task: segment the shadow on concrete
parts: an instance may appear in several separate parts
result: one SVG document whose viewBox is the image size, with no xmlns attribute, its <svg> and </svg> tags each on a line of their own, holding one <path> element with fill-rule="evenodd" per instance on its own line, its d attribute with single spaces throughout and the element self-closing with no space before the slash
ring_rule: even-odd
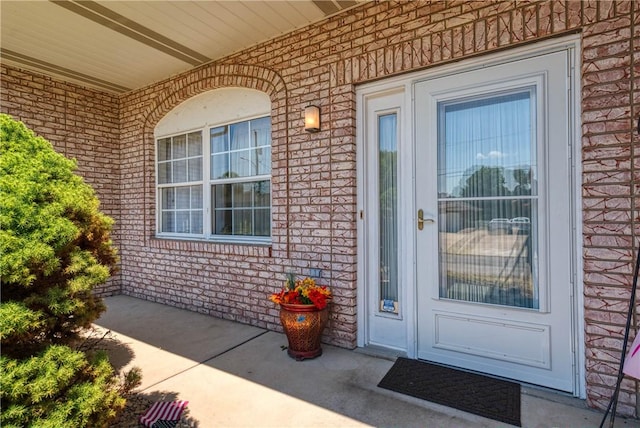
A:
<svg viewBox="0 0 640 428">
<path fill-rule="evenodd" d="M 108 310 L 96 323 L 99 327 L 113 331 L 121 344 L 114 348 L 119 366 L 126 368 L 133 365 L 141 368 L 143 380 L 137 400 L 149 405 L 160 396 L 189 401 L 188 426 L 263 427 L 339 426 L 466 427 L 505 427 L 502 423 L 382 389 L 376 386 L 392 365 L 393 361 L 323 344 L 323 356 L 313 360 L 297 361 L 289 357 L 283 348 L 288 342 L 283 334 L 269 331 L 126 296 L 115 296 L 105 299 Z M 601 414 L 585 408 L 583 402 L 574 398 L 571 405 L 523 395 L 522 408 L 522 426 L 598 426 Z M 137 419 L 148 407 L 138 409 L 132 422 L 137 424 Z M 629 426 L 640 426 L 632 421 Z"/>
<path fill-rule="evenodd" d="M 118 373 L 134 359 L 135 355 L 134 350 L 128 345 L 118 338 L 114 332 L 95 326 L 85 332 L 83 341 L 77 347 L 78 350 L 85 351 L 104 351 L 108 354 L 110 362 L 114 369 Z"/>
<path fill-rule="evenodd" d="M 133 347 L 120 338 L 117 333 L 98 326 L 94 326 L 85 332 L 83 341 L 78 344 L 77 349 L 90 352 L 103 351 L 107 353 L 110 362 L 118 377 L 123 378 L 126 372 L 132 368 L 135 356 Z M 114 428 L 138 428 L 142 426 L 139 422 L 139 418 L 157 401 L 178 401 L 179 392 L 165 391 L 158 391 L 144 392 L 136 388 L 125 395 L 126 401 L 125 407 L 108 426 Z M 176 428 L 199 427 L 199 422 L 190 416 L 189 408 L 187 405 Z"/>
</svg>

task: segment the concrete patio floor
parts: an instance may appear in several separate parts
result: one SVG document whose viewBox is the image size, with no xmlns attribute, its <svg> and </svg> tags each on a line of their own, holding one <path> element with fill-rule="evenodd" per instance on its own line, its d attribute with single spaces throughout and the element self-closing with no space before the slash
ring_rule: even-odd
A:
<svg viewBox="0 0 640 428">
<path fill-rule="evenodd" d="M 287 344 L 286 337 L 282 334 L 125 296 L 115 296 L 104 299 L 108 309 L 95 324 L 99 330 L 106 329 L 112 331 L 109 347 L 112 361 L 117 369 L 137 366 L 142 369 L 142 384 L 138 391 L 154 400 L 171 400 L 180 399 L 190 401 L 182 420 L 189 426 L 204 428 L 213 427 L 497 427 L 508 425 L 478 416 L 400 394 L 376 386 L 393 364 L 393 360 L 371 355 L 359 350 L 354 351 L 323 345 L 323 355 L 316 359 L 299 362 L 289 358 L 281 348 Z M 522 427 L 598 427 L 603 413 L 587 409 L 583 401 L 530 387 L 522 387 Z M 640 427 L 640 421 L 617 417 L 615 427 Z"/>
</svg>

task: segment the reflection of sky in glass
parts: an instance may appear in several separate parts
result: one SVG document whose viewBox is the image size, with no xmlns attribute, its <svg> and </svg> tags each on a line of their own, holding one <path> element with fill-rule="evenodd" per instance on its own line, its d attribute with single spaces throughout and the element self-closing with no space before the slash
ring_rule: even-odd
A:
<svg viewBox="0 0 640 428">
<path fill-rule="evenodd" d="M 396 152 L 397 148 L 396 136 L 397 134 L 397 122 L 395 114 L 389 114 L 378 117 L 379 125 L 379 147 L 381 152 Z"/>
<path fill-rule="evenodd" d="M 211 149 L 211 169 L 210 178 L 215 180 L 260 175 L 266 175 L 271 173 L 271 117 L 265 117 L 212 129 L 210 133 Z"/>
<path fill-rule="evenodd" d="M 460 196 L 461 190 L 470 176 L 482 166 L 504 168 L 505 186 L 512 191 L 517 184 L 512 171 L 520 169 L 532 170 L 534 181 L 536 174 L 535 147 L 532 147 L 533 128 L 532 123 L 534 88 L 528 88 L 515 93 L 503 94 L 477 99 L 440 103 L 438 111 L 439 126 L 438 133 L 438 190 L 441 196 Z"/>
</svg>

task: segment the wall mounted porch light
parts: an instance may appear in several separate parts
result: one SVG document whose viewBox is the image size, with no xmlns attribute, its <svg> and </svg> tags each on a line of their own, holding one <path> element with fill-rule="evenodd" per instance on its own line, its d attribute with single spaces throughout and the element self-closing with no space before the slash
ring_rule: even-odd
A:
<svg viewBox="0 0 640 428">
<path fill-rule="evenodd" d="M 304 121 L 305 125 L 304 128 L 306 132 L 314 133 L 320 131 L 320 110 L 318 106 L 310 105 L 305 107 L 304 114 Z"/>
</svg>

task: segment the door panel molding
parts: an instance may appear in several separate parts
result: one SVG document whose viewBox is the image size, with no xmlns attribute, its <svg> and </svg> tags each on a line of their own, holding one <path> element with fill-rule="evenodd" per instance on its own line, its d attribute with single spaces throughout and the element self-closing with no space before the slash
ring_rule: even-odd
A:
<svg viewBox="0 0 640 428">
<path fill-rule="evenodd" d="M 535 367 L 549 369 L 551 365 L 551 347 L 550 334 L 551 326 L 542 324 L 514 322 L 496 318 L 473 316 L 463 313 L 456 313 L 446 312 L 434 310 L 435 330 L 433 347 L 458 352 Z M 513 341 L 506 342 L 507 337 L 514 338 Z"/>
</svg>

